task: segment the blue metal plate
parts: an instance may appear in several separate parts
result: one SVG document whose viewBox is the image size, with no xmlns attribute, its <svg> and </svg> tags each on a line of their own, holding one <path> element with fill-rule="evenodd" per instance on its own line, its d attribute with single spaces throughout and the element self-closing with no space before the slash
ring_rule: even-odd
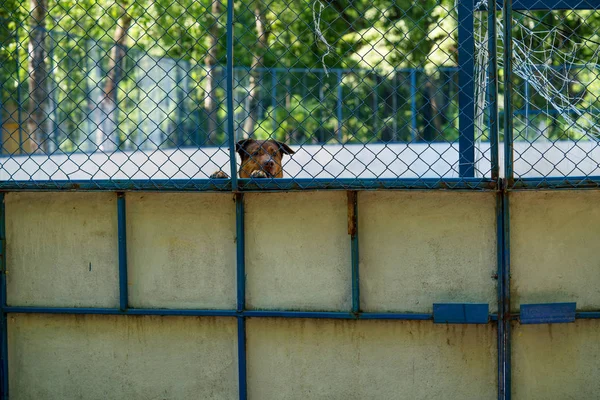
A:
<svg viewBox="0 0 600 400">
<path fill-rule="evenodd" d="M 521 324 L 538 324 L 561 323 L 575 322 L 576 306 L 576 302 L 571 303 L 557 303 L 535 304 L 524 304 L 520 306 L 520 320 Z"/>
<path fill-rule="evenodd" d="M 436 304 L 433 304 L 433 313 L 434 323 L 468 324 L 485 324 L 489 322 L 489 304 L 483 304 L 451 303 L 440 303 Z"/>
</svg>

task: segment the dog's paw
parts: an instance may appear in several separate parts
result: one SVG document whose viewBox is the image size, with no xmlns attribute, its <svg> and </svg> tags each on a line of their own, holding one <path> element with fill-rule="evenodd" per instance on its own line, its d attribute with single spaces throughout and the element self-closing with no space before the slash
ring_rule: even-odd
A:
<svg viewBox="0 0 600 400">
<path fill-rule="evenodd" d="M 261 170 L 254 170 L 250 175 L 251 178 L 267 178 L 267 174 L 263 171 Z"/>
<path fill-rule="evenodd" d="M 210 179 L 228 179 L 229 177 L 226 173 L 220 170 L 218 171 L 217 171 L 211 175 L 210 174 Z"/>
</svg>

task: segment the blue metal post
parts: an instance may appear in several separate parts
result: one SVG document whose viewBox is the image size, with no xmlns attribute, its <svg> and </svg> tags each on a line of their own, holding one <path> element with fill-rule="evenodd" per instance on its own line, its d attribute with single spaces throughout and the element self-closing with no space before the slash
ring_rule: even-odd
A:
<svg viewBox="0 0 600 400">
<path fill-rule="evenodd" d="M 7 400 L 9 391 L 8 380 L 8 348 L 7 315 L 5 309 L 7 305 L 6 276 L 7 269 L 6 262 L 6 241 L 5 218 L 5 198 L 4 193 L 0 193 L 0 281 L 0 304 L 2 308 L 0 318 L 0 399 Z"/>
<path fill-rule="evenodd" d="M 530 97 L 529 88 L 529 84 L 527 80 L 525 80 L 525 96 L 524 94 L 525 100 L 525 139 L 529 139 L 529 109 L 529 95 Z"/>
<path fill-rule="evenodd" d="M 504 29 L 504 52 L 503 56 L 504 68 L 504 155 L 504 165 L 505 175 L 508 185 L 512 185 L 513 177 L 513 126 L 512 115 L 513 117 L 512 100 L 513 87 L 512 78 L 512 0 L 504 0 L 504 13 L 503 17 Z"/>
<path fill-rule="evenodd" d="M 58 102 L 56 98 L 56 92 L 55 87 L 50 88 L 51 92 L 52 93 L 48 93 L 49 98 L 52 99 L 52 132 L 53 144 L 58 147 L 59 140 L 58 139 L 58 128 L 57 121 L 59 120 L 57 112 L 58 108 Z M 53 80 L 49 78 L 53 75 L 54 65 L 54 61 L 53 56 L 55 46 L 55 42 L 52 35 L 52 31 L 48 31 L 48 35 L 50 39 L 50 49 L 48 57 L 50 64 L 50 69 L 48 72 L 48 82 L 45 83 L 46 87 L 48 88 Z"/>
<path fill-rule="evenodd" d="M 474 123 L 474 41 L 473 29 L 474 25 L 473 16 L 474 0 L 458 0 L 458 49 L 459 79 L 459 177 L 474 177 L 475 140 Z"/>
<path fill-rule="evenodd" d="M 243 400 L 247 399 L 247 378 L 246 355 L 246 345 L 245 322 L 245 317 L 240 315 L 237 319 L 237 323 L 238 353 L 238 381 L 239 399 Z"/>
<path fill-rule="evenodd" d="M 337 75 L 337 108 L 336 106 L 337 114 L 337 136 L 340 143 L 343 141 L 342 128 L 342 106 L 343 102 L 342 95 L 342 74 L 341 70 L 338 70 Z"/>
<path fill-rule="evenodd" d="M 227 5 L 226 41 L 226 98 L 227 120 L 227 131 L 230 154 L 230 174 L 232 182 L 232 189 L 234 192 L 238 190 L 238 184 L 236 155 L 236 142 L 234 126 L 234 78 L 233 62 L 234 30 L 233 24 L 234 12 L 234 4 L 233 0 L 228 0 Z"/>
<path fill-rule="evenodd" d="M 16 43 L 15 56 L 17 84 L 17 112 L 19 139 L 19 152 L 21 155 L 24 151 L 23 146 L 23 141 L 22 118 L 22 109 L 21 86 L 20 73 L 19 50 L 19 38 L 18 33 L 19 29 L 19 25 L 17 22 L 15 30 L 15 39 Z"/>
<path fill-rule="evenodd" d="M 359 274 L 359 253 L 358 230 L 358 205 L 357 198 L 358 196 L 356 191 L 349 191 L 347 196 L 348 208 L 348 232 L 351 237 L 351 264 L 352 296 L 352 313 L 358 314 L 360 310 L 360 297 Z"/>
<path fill-rule="evenodd" d="M 417 135 L 417 112 L 416 95 L 417 89 L 416 70 L 411 68 L 410 75 L 410 86 L 411 108 L 411 141 L 416 141 Z"/>
<path fill-rule="evenodd" d="M 513 162 L 513 122 L 512 95 L 513 91 L 512 76 L 512 0 L 504 0 L 504 13 L 503 17 L 504 29 L 504 87 L 505 91 L 504 100 L 504 162 L 505 180 L 503 190 L 503 267 L 501 279 L 502 283 L 502 297 L 504 318 L 500 321 L 504 324 L 502 346 L 503 367 L 501 371 L 501 383 L 505 400 L 511 400 L 511 368 L 510 317 L 510 241 L 509 194 L 508 190 L 513 184 L 514 179 Z"/>
<path fill-rule="evenodd" d="M 272 112 L 272 116 L 271 114 L 272 122 L 272 128 L 273 132 L 277 132 L 277 119 L 276 115 L 277 107 L 277 71 L 274 69 L 271 70 L 272 78 L 271 98 Z"/>
<path fill-rule="evenodd" d="M 236 310 L 238 314 L 238 364 L 239 400 L 245 400 L 247 396 L 246 389 L 247 385 L 246 372 L 246 356 L 245 333 L 245 322 L 243 313 L 245 310 L 245 243 L 244 212 L 244 197 L 243 193 L 236 193 L 235 197 L 236 211 L 236 257 L 237 295 Z"/>
<path fill-rule="evenodd" d="M 125 193 L 119 192 L 117 195 L 117 208 L 118 230 L 118 255 L 119 277 L 119 286 L 120 310 L 123 311 L 127 310 L 128 306 L 128 294 L 127 251 L 126 228 L 126 206 Z"/>
<path fill-rule="evenodd" d="M 491 178 L 496 181 L 499 177 L 499 137 L 498 132 L 499 128 L 498 123 L 498 84 L 497 51 L 497 38 L 496 21 L 497 17 L 496 6 L 496 0 L 488 0 L 488 50 L 489 54 L 488 75 L 489 82 L 487 90 L 489 105 L 488 109 L 489 113 L 489 117 L 491 172 Z"/>
</svg>

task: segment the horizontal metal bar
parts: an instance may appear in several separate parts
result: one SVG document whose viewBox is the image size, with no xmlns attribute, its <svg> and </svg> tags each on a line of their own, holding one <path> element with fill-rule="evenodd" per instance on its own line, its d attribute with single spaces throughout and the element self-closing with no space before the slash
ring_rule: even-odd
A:
<svg viewBox="0 0 600 400">
<path fill-rule="evenodd" d="M 318 190 L 363 190 L 394 189 L 398 190 L 421 189 L 480 190 L 495 190 L 497 187 L 497 182 L 489 178 L 394 178 L 372 179 L 348 178 L 342 178 L 338 179 L 239 179 L 240 189 L 246 191 L 253 191 L 258 190 L 265 191 Z"/>
<path fill-rule="evenodd" d="M 600 5 L 596 1 L 576 0 L 513 0 L 512 3 L 512 10 L 528 11 L 539 10 L 553 11 L 556 10 L 594 10 L 598 9 Z M 486 11 L 486 3 L 479 3 L 482 5 L 474 11 Z M 503 8 L 503 0 L 497 0 L 497 9 L 500 10 Z"/>
<path fill-rule="evenodd" d="M 520 307 L 520 324 L 538 324 L 561 323 L 565 323 L 574 322 L 576 314 L 576 302 L 570 302 L 568 303 L 558 303 L 536 304 L 522 304 Z"/>
<path fill-rule="evenodd" d="M 239 315 L 235 310 L 211 310 L 189 309 L 136 309 L 130 308 L 124 311 L 119 309 L 107 308 L 102 308 L 52 307 L 29 307 L 9 306 L 4 308 L 5 313 L 29 313 L 52 314 L 90 314 L 113 315 L 161 315 L 166 316 L 170 315 L 177 316 L 211 316 L 234 317 Z"/>
<path fill-rule="evenodd" d="M 174 316 L 191 316 L 246 317 L 283 318 L 341 319 L 354 320 L 433 320 L 433 313 L 404 313 L 386 312 L 382 313 L 372 312 L 353 313 L 349 312 L 309 311 L 265 310 L 248 310 L 240 312 L 232 310 L 174 309 L 129 309 L 122 311 L 116 308 L 103 308 L 43 307 L 32 307 L 8 306 L 4 308 L 4 312 L 9 313 L 65 314 L 90 314 L 113 315 L 151 315 Z M 497 321 L 497 314 L 489 314 L 490 321 Z"/>
<path fill-rule="evenodd" d="M 596 189 L 600 188 L 600 176 L 598 177 L 552 177 L 530 178 L 516 178 L 512 184 L 507 185 L 507 190 L 529 190 L 552 189 Z"/>
<path fill-rule="evenodd" d="M 297 179 L 286 178 L 284 179 L 239 179 L 239 191 L 283 191 L 306 190 L 358 190 L 391 189 L 407 190 L 412 189 L 487 190 L 496 190 L 497 183 L 489 178 L 393 178 L 377 179 L 343 178 L 312 179 L 308 178 Z M 227 179 L 200 179 L 196 180 L 119 180 L 77 181 L 6 181 L 0 182 L 0 191 L 155 191 L 206 192 L 227 192 L 232 190 L 231 181 Z"/>
<path fill-rule="evenodd" d="M 440 304 L 433 304 L 433 315 L 434 323 L 467 324 L 485 324 L 489 322 L 489 305 L 484 303 L 482 304 L 454 303 L 442 303 Z"/>
<path fill-rule="evenodd" d="M 46 181 L 0 181 L 0 191 L 199 191 L 214 192 L 231 191 L 231 180 L 205 179 L 198 179 L 194 180 L 184 179 L 180 180 L 174 179 L 164 179 L 162 180 L 100 180 L 70 181 L 66 180 Z"/>
<path fill-rule="evenodd" d="M 600 319 L 600 311 L 584 311 L 580 312 L 576 312 L 575 317 L 577 319 Z"/>
</svg>

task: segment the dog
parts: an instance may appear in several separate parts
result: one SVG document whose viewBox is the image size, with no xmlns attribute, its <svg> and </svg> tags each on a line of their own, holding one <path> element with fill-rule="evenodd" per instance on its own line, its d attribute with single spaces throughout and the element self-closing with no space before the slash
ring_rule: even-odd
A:
<svg viewBox="0 0 600 400">
<path fill-rule="evenodd" d="M 238 173 L 240 178 L 283 178 L 282 160 L 284 155 L 291 155 L 295 153 L 288 145 L 275 140 L 263 140 L 245 139 L 236 143 L 236 152 L 240 155 L 241 161 L 241 165 Z M 220 169 L 210 176 L 211 179 L 227 179 L 230 177 Z"/>
</svg>

